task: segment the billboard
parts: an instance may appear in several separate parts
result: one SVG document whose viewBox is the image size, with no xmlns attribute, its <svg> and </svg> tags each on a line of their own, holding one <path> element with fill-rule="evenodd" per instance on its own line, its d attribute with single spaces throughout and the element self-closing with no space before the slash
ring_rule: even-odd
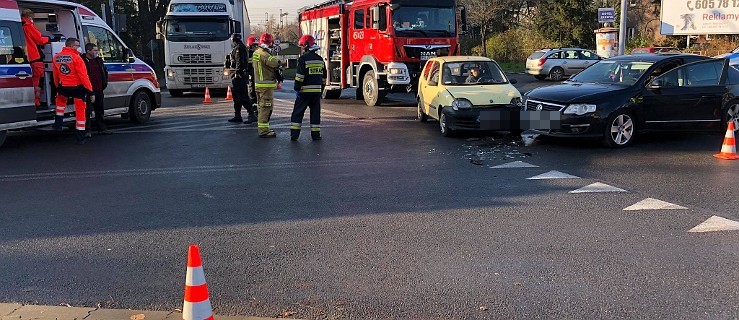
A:
<svg viewBox="0 0 739 320">
<path fill-rule="evenodd" d="M 666 35 L 684 35 L 707 34 L 735 34 L 739 33 L 739 0 L 662 0 L 661 15 L 661 34 Z"/>
</svg>

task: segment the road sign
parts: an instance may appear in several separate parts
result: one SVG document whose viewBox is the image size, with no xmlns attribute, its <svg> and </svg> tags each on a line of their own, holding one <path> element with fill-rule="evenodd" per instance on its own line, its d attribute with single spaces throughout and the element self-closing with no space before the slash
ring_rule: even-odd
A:
<svg viewBox="0 0 739 320">
<path fill-rule="evenodd" d="M 601 23 L 606 23 L 615 22 L 615 9 L 613 8 L 599 8 L 598 11 L 598 22 Z"/>
<path fill-rule="evenodd" d="M 661 34 L 666 35 L 686 35 L 709 34 L 735 34 L 739 33 L 739 4 L 739 0 L 675 0 L 665 1 L 663 0 L 661 8 Z"/>
</svg>

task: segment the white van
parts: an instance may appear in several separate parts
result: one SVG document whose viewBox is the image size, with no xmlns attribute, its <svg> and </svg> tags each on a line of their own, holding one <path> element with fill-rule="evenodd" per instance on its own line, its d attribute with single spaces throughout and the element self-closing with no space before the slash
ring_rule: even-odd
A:
<svg viewBox="0 0 739 320">
<path fill-rule="evenodd" d="M 45 76 L 42 80 L 41 106 L 37 108 L 34 103 L 34 90 L 31 77 L 31 68 L 27 57 L 25 39 L 22 28 L 21 11 L 29 8 L 35 13 L 34 24 L 42 34 L 50 36 L 80 39 L 83 44 L 80 49 L 81 54 L 86 43 L 96 43 L 109 74 L 109 84 L 105 92 L 105 115 L 120 115 L 137 123 L 147 122 L 152 111 L 161 105 L 161 93 L 154 70 L 140 59 L 136 58 L 130 50 L 100 17 L 84 6 L 73 2 L 50 0 L 0 0 L 0 146 L 5 140 L 8 130 L 45 126 L 53 124 L 55 93 L 52 77 L 52 57 L 64 47 L 64 41 L 53 42 L 43 47 Z M 74 122 L 74 107 L 71 105 L 66 108 L 65 122 Z"/>
</svg>

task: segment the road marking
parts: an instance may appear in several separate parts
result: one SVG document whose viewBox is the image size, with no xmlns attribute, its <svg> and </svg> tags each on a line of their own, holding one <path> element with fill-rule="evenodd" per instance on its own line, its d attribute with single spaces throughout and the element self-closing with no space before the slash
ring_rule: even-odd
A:
<svg viewBox="0 0 739 320">
<path fill-rule="evenodd" d="M 714 215 L 702 223 L 689 230 L 688 232 L 701 233 L 705 232 L 726 231 L 735 231 L 739 230 L 739 221 L 736 221 Z"/>
<path fill-rule="evenodd" d="M 626 190 L 611 186 L 600 182 L 596 182 L 587 186 L 568 192 L 571 193 L 592 193 L 613 192 L 627 192 Z"/>
<path fill-rule="evenodd" d="M 684 209 L 688 208 L 681 206 L 660 200 L 652 198 L 647 198 L 642 200 L 635 204 L 623 209 L 624 211 L 643 210 L 667 210 Z"/>
<path fill-rule="evenodd" d="M 331 114 L 337 117 L 348 119 L 353 119 L 357 118 L 357 117 L 342 113 L 322 108 L 321 111 L 322 114 L 325 113 Z M 294 106 L 294 102 L 288 100 L 280 99 L 273 99 L 276 101 L 282 102 L 288 104 L 293 104 Z"/>
<path fill-rule="evenodd" d="M 209 199 L 213 199 L 214 198 L 211 194 L 207 193 L 202 193 L 203 196 Z"/>
<path fill-rule="evenodd" d="M 516 161 L 512 162 L 500 165 L 489 167 L 492 168 L 498 169 L 501 168 L 538 168 L 538 166 L 521 161 Z"/>
<path fill-rule="evenodd" d="M 535 176 L 527 178 L 527 179 L 531 180 L 550 179 L 579 179 L 580 177 L 561 172 L 554 170 Z"/>
</svg>

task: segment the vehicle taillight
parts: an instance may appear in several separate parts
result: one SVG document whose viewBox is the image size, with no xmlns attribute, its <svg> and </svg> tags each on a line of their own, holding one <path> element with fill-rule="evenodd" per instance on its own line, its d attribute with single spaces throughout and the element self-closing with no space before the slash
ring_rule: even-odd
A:
<svg viewBox="0 0 739 320">
<path fill-rule="evenodd" d="M 547 59 L 546 58 L 542 58 L 538 60 L 538 66 L 540 67 L 545 63 Z"/>
</svg>

